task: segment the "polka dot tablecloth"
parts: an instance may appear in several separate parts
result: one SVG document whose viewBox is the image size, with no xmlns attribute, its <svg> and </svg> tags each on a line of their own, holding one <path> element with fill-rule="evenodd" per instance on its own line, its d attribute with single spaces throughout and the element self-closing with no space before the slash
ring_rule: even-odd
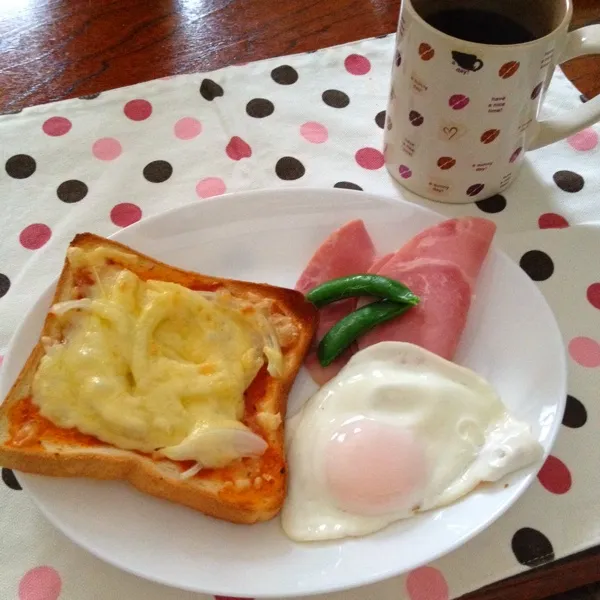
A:
<svg viewBox="0 0 600 600">
<path fill-rule="evenodd" d="M 309 186 L 369 191 L 398 197 L 401 193 L 386 172 L 381 150 L 390 67 L 395 50 L 392 35 L 307 54 L 269 60 L 206 74 L 183 75 L 0 116 L 0 143 L 2 150 L 0 244 L 0 354 L 4 353 L 17 322 L 60 268 L 67 243 L 76 232 L 88 230 L 105 235 L 164 210 L 236 190 Z M 600 426 L 600 173 L 599 128 L 590 128 L 560 143 L 529 154 L 521 177 L 507 192 L 468 206 L 434 205 L 407 194 L 410 199 L 449 215 L 483 215 L 497 222 L 499 243 L 538 285 L 554 309 L 568 347 L 570 384 L 567 407 L 557 444 L 536 481 L 518 503 L 494 525 L 454 553 L 406 575 L 361 589 L 321 597 L 330 600 L 446 600 L 500 579 L 600 543 L 600 445 L 596 437 Z M 116 570 L 78 548 L 47 523 L 20 487 L 16 474 L 3 468 L 0 495 L 0 597 L 22 600 L 87 600 L 120 598 L 152 600 L 188 600 L 206 597 L 161 587 Z M 560 73 L 555 74 L 544 108 L 548 115 L 572 108 L 583 100 Z"/>
</svg>

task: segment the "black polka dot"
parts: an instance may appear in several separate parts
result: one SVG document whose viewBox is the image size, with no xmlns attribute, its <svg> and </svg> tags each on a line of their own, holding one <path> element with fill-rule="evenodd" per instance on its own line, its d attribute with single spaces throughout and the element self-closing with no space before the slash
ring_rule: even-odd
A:
<svg viewBox="0 0 600 600">
<path fill-rule="evenodd" d="M 17 491 L 22 490 L 22 488 L 12 470 L 7 468 L 2 468 L 1 477 L 2 475 L 2 480 L 6 486 L 13 490 Z"/>
<path fill-rule="evenodd" d="M 246 111 L 249 116 L 256 118 L 262 118 L 266 117 L 270 115 L 274 112 L 274 106 L 272 102 L 266 99 L 262 98 L 256 98 L 249 101 L 246 106 Z"/>
<path fill-rule="evenodd" d="M 530 277 L 533 281 L 543 281 L 551 277 L 554 271 L 554 264 L 549 255 L 542 251 L 538 250 L 531 250 L 522 255 L 519 263 L 521 267 Z"/>
<path fill-rule="evenodd" d="M 567 395 L 565 411 L 563 417 L 562 424 L 570 428 L 578 428 L 584 426 L 587 420 L 587 412 L 585 407 L 581 401 L 571 395 Z"/>
<path fill-rule="evenodd" d="M 101 93 L 99 92 L 95 93 L 80 96 L 79 99 L 86 100 L 91 100 L 96 98 L 100 96 Z"/>
<path fill-rule="evenodd" d="M 334 184 L 334 188 L 348 189 L 349 190 L 363 191 L 363 188 L 356 184 L 351 182 L 343 181 L 341 181 Z"/>
<path fill-rule="evenodd" d="M 506 200 L 504 196 L 500 194 L 496 194 L 486 199 L 482 200 L 476 202 L 477 207 L 484 212 L 492 214 L 494 213 L 498 213 L 505 209 L 507 204 Z"/>
<path fill-rule="evenodd" d="M 169 179 L 173 172 L 173 167 L 169 162 L 162 160 L 157 160 L 149 163 L 143 168 L 143 175 L 146 180 L 153 183 L 161 183 Z"/>
<path fill-rule="evenodd" d="M 343 108 L 348 106 L 350 102 L 348 95 L 341 91 L 334 89 L 330 89 L 323 92 L 322 97 L 323 102 L 329 106 L 335 108 Z"/>
<path fill-rule="evenodd" d="M 88 194 L 88 187 L 84 182 L 77 180 L 67 180 L 60 184 L 57 189 L 57 195 L 60 200 L 66 203 L 74 203 L 83 199 Z"/>
<path fill-rule="evenodd" d="M 10 177 L 17 179 L 24 179 L 29 177 L 36 171 L 36 161 L 31 156 L 24 154 L 19 154 L 11 157 L 5 162 L 5 170 Z"/>
<path fill-rule="evenodd" d="M 281 85 L 291 85 L 295 83 L 298 79 L 298 72 L 292 67 L 288 65 L 281 65 L 271 71 L 271 78 L 277 83 Z"/>
<path fill-rule="evenodd" d="M 375 117 L 375 121 L 378 127 L 382 129 L 384 128 L 386 119 L 386 111 L 384 110 L 385 111 L 380 111 Z"/>
<path fill-rule="evenodd" d="M 584 186 L 584 180 L 582 176 L 572 171 L 566 170 L 562 170 L 554 173 L 553 177 L 554 181 L 559 188 L 565 192 L 574 193 L 580 191 Z"/>
<path fill-rule="evenodd" d="M 2 273 L 0 273 L 0 298 L 6 295 L 10 288 L 11 283 L 9 277 Z"/>
<path fill-rule="evenodd" d="M 513 535 L 511 543 L 512 550 L 518 562 L 529 567 L 536 567 L 545 564 L 554 560 L 554 550 L 550 541 L 542 532 L 532 528 L 526 527 L 520 529 Z"/>
<path fill-rule="evenodd" d="M 305 166 L 296 158 L 287 156 L 279 159 L 276 164 L 275 169 L 277 175 L 280 179 L 287 180 L 295 180 L 301 178 L 305 173 Z"/>
<path fill-rule="evenodd" d="M 588 101 L 588 99 L 584 94 L 580 94 L 579 99 L 580 97 L 581 102 L 584 103 Z"/>
<path fill-rule="evenodd" d="M 224 95 L 224 91 L 222 87 L 217 83 L 210 79 L 206 78 L 202 80 L 200 87 L 200 93 L 203 98 L 208 101 L 213 101 L 217 97 L 221 97 Z"/>
<path fill-rule="evenodd" d="M 402 57 L 400 52 L 398 51 L 396 51 L 395 62 L 396 66 L 399 67 L 401 66 L 402 61 Z"/>
</svg>

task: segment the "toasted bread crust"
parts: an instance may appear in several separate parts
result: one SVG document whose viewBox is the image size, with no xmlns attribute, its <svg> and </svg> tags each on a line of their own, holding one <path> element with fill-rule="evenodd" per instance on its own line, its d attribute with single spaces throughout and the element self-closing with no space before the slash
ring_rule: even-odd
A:
<svg viewBox="0 0 600 600">
<path fill-rule="evenodd" d="M 20 471 L 58 477 L 83 477 L 108 480 L 125 480 L 142 492 L 190 507 L 211 516 L 233 522 L 249 524 L 270 519 L 280 511 L 286 492 L 286 472 L 283 431 L 283 422 L 275 429 L 261 431 L 270 446 L 264 456 L 256 459 L 245 459 L 222 470 L 217 469 L 186 479 L 178 478 L 183 467 L 167 459 L 155 460 L 150 456 L 109 446 L 100 442 L 96 445 L 66 439 L 62 441 L 54 438 L 45 430 L 35 434 L 35 444 L 14 445 L 11 435 L 15 412 L 30 398 L 32 380 L 44 351 L 41 338 L 60 339 L 61 333 L 56 319 L 50 312 L 46 317 L 40 338 L 0 408 L 0 465 Z M 287 396 L 308 349 L 317 324 L 317 310 L 296 291 L 267 285 L 220 278 L 195 273 L 172 267 L 140 253 L 120 243 L 87 232 L 76 236 L 69 246 L 87 249 L 101 247 L 118 249 L 136 257 L 135 263 L 122 264 L 141 278 L 169 281 L 194 289 L 205 290 L 225 288 L 235 295 L 251 292 L 263 298 L 273 299 L 277 309 L 291 318 L 298 333 L 293 345 L 284 351 L 284 375 L 277 380 L 265 374 L 265 381 L 260 390 L 261 396 L 254 403 L 263 412 L 285 416 Z M 72 298 L 76 274 L 66 259 L 51 304 Z M 255 475 L 266 473 L 265 479 Z"/>
</svg>

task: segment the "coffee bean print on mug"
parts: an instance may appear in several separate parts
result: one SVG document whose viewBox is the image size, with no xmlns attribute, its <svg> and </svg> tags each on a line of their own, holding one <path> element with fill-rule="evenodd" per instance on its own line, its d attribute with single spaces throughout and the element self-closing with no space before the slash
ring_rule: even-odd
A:
<svg viewBox="0 0 600 600">
<path fill-rule="evenodd" d="M 461 110 L 465 108 L 469 104 L 470 100 L 466 95 L 460 94 L 453 94 L 449 99 L 448 103 L 450 107 L 454 110 Z"/>
<path fill-rule="evenodd" d="M 429 44 L 425 43 L 421 43 L 418 48 L 418 52 L 420 57 L 423 61 L 428 61 L 432 59 L 435 55 L 435 51 Z"/>
<path fill-rule="evenodd" d="M 500 68 L 498 72 L 499 76 L 503 79 L 508 79 L 514 75 L 515 75 L 519 68 L 520 64 L 518 61 L 510 61 L 503 64 Z"/>
<path fill-rule="evenodd" d="M 466 191 L 467 196 L 474 197 L 480 194 L 483 190 L 485 186 L 481 183 L 477 183 L 468 187 Z"/>
<path fill-rule="evenodd" d="M 509 163 L 513 163 L 517 160 L 520 155 L 522 151 L 522 147 L 519 147 L 515 149 L 511 155 L 509 161 Z"/>
<path fill-rule="evenodd" d="M 456 165 L 456 161 L 454 158 L 445 156 L 444 157 L 440 157 L 437 161 L 437 165 L 440 169 L 444 170 L 448 170 L 455 166 Z"/>
<path fill-rule="evenodd" d="M 400 175 L 403 179 L 407 179 L 411 177 L 412 176 L 412 172 L 410 168 L 408 166 L 404 165 L 400 165 L 398 169 L 398 171 Z"/>
<path fill-rule="evenodd" d="M 541 91 L 543 86 L 543 82 L 539 82 L 533 89 L 531 93 L 530 98 L 533 100 L 537 99 L 540 94 Z"/>
<path fill-rule="evenodd" d="M 409 113 L 409 120 L 412 125 L 416 127 L 423 125 L 424 121 L 424 117 L 418 112 L 412 109 Z"/>
<path fill-rule="evenodd" d="M 500 129 L 489 129 L 484 132 L 480 137 L 480 141 L 484 144 L 489 144 L 496 140 L 500 134 Z"/>
</svg>

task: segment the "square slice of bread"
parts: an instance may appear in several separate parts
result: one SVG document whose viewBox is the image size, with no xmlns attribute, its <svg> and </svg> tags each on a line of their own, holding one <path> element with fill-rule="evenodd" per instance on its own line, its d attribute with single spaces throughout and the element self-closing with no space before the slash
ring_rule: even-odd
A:
<svg viewBox="0 0 600 600">
<path fill-rule="evenodd" d="M 197 510 L 214 517 L 237 523 L 253 523 L 270 519 L 280 511 L 286 492 L 286 465 L 284 449 L 284 421 L 288 393 L 302 364 L 315 330 L 318 318 L 316 309 L 297 291 L 263 284 L 231 280 L 190 272 L 167 265 L 114 241 L 88 233 L 76 235 L 69 247 L 89 251 L 106 248 L 110 266 L 129 270 L 143 280 L 156 280 L 176 283 L 193 290 L 210 291 L 225 290 L 237 297 L 251 296 L 268 302 L 273 312 L 287 317 L 286 322 L 293 324 L 291 337 L 283 348 L 283 374 L 275 379 L 264 366 L 246 390 L 243 422 L 267 441 L 269 447 L 261 457 L 237 460 L 222 468 L 202 470 L 187 479 L 180 476 L 194 463 L 172 461 L 160 455 L 120 449 L 73 429 L 62 429 L 42 416 L 32 398 L 32 381 L 47 343 L 61 343 L 64 337 L 59 320 L 51 311 L 47 314 L 39 340 L 6 398 L 0 408 L 0 465 L 20 471 L 56 477 L 83 477 L 108 480 L 125 480 L 141 491 Z M 83 298 L 90 284 L 90 274 L 83 268 L 76 268 L 66 259 L 52 303 Z"/>
</svg>

